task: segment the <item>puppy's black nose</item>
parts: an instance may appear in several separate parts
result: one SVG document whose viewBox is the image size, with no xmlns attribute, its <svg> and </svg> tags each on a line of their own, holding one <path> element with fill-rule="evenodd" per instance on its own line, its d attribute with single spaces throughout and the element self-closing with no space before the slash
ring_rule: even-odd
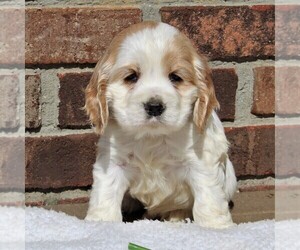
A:
<svg viewBox="0 0 300 250">
<path fill-rule="evenodd" d="M 144 103 L 144 108 L 146 112 L 149 116 L 159 116 L 164 112 L 165 108 L 165 107 L 161 100 L 154 99 L 150 99 L 147 103 Z"/>
</svg>

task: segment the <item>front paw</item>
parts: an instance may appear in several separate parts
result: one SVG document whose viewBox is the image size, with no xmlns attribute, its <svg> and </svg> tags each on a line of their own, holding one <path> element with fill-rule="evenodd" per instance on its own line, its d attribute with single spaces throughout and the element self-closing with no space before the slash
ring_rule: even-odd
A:
<svg viewBox="0 0 300 250">
<path fill-rule="evenodd" d="M 194 222 L 201 226 L 209 228 L 222 229 L 231 227 L 237 225 L 233 223 L 231 215 L 228 209 L 224 211 L 219 210 L 219 212 L 217 213 L 207 213 L 207 208 L 205 212 L 202 210 L 198 209 L 194 209 L 193 212 Z"/>
<path fill-rule="evenodd" d="M 236 226 L 235 222 L 234 224 L 231 218 L 225 217 L 221 216 L 223 217 L 215 218 L 209 218 L 211 219 L 205 218 L 206 219 L 200 218 L 195 218 L 194 221 L 199 225 L 203 227 L 210 228 L 219 229 L 223 229 L 231 227 Z"/>
<path fill-rule="evenodd" d="M 121 211 L 113 211 L 112 209 L 94 208 L 93 209 L 89 209 L 85 218 L 86 221 L 103 221 L 118 222 L 122 222 L 122 215 Z"/>
<path fill-rule="evenodd" d="M 203 227 L 217 229 L 224 229 L 236 226 L 236 224 L 232 222 L 221 222 L 221 223 L 218 221 L 204 221 L 206 222 L 201 221 L 201 222 L 196 223 Z"/>
</svg>

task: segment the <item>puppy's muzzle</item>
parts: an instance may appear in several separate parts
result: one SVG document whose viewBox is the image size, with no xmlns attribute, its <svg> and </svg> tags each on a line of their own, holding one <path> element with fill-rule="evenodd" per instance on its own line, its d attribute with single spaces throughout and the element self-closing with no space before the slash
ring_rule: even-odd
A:
<svg viewBox="0 0 300 250">
<path fill-rule="evenodd" d="M 146 112 L 149 116 L 153 116 L 155 117 L 159 116 L 164 112 L 166 108 L 162 101 L 159 99 L 155 98 L 151 98 L 148 102 L 144 103 L 144 108 Z"/>
</svg>

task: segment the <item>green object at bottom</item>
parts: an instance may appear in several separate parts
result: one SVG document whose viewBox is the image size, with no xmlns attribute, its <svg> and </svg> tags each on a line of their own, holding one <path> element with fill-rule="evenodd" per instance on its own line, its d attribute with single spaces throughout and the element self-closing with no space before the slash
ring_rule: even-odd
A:
<svg viewBox="0 0 300 250">
<path fill-rule="evenodd" d="M 128 248 L 128 250 L 151 250 L 149 249 L 144 247 L 131 243 L 129 243 Z"/>
</svg>

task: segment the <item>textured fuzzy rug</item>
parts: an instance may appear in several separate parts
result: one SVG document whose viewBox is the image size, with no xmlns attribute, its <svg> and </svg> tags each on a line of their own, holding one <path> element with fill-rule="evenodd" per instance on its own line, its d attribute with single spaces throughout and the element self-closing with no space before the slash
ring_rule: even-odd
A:
<svg viewBox="0 0 300 250">
<path fill-rule="evenodd" d="M 143 220 L 132 223 L 92 222 L 87 222 L 65 214 L 47 210 L 40 208 L 26 208 L 0 207 L 0 249 L 49 249 L 128 249 L 128 243 L 131 242 L 152 249 L 172 250 L 179 249 L 231 249 L 256 249 L 278 249 L 300 249 L 300 220 L 285 221 L 277 222 L 270 220 L 242 224 L 228 229 L 219 230 L 203 228 L 193 223 L 173 223 Z"/>
</svg>

